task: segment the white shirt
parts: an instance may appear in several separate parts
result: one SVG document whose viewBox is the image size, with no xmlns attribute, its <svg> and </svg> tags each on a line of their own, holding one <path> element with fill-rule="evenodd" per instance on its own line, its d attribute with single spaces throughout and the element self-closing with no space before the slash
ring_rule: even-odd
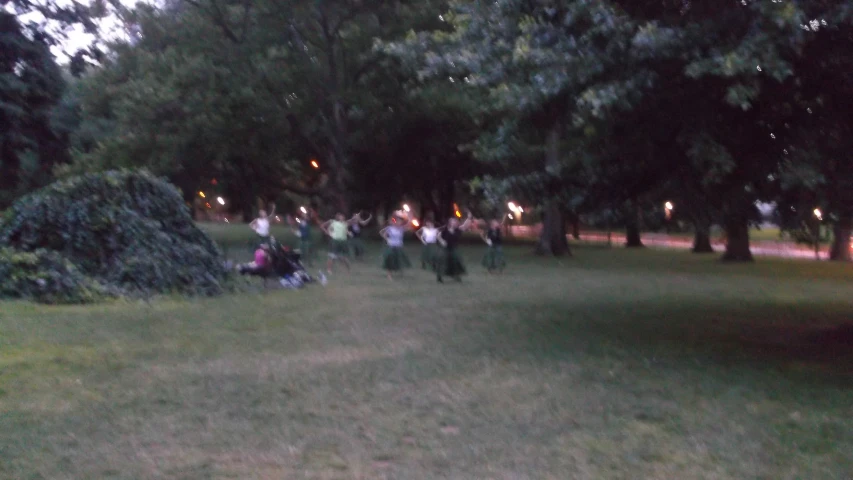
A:
<svg viewBox="0 0 853 480">
<path fill-rule="evenodd" d="M 259 235 L 263 237 L 269 236 L 270 228 L 270 224 L 268 218 L 256 218 L 255 232 Z"/>
<path fill-rule="evenodd" d="M 422 238 L 424 242 L 429 244 L 437 242 L 438 232 L 438 228 L 432 228 L 424 227 L 422 230 Z"/>
<path fill-rule="evenodd" d="M 399 227 L 391 226 L 387 228 L 386 234 L 387 240 L 387 244 L 392 247 L 403 247 L 404 230 Z"/>
</svg>

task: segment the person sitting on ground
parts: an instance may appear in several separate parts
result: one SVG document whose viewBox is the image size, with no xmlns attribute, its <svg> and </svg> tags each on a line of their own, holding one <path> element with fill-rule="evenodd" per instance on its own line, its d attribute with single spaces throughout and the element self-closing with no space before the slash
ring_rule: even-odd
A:
<svg viewBox="0 0 853 480">
<path fill-rule="evenodd" d="M 240 265 L 238 268 L 239 273 L 244 274 L 249 274 L 258 275 L 268 271 L 270 267 L 269 250 L 270 248 L 269 243 L 264 243 L 257 248 L 254 254 L 254 261 Z"/>
</svg>

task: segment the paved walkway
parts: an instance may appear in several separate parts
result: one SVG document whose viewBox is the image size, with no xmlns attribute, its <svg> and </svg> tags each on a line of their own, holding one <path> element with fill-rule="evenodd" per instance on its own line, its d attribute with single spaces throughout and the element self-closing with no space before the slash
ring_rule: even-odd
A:
<svg viewBox="0 0 853 480">
<path fill-rule="evenodd" d="M 751 252 L 757 256 L 769 256 L 787 258 L 815 259 L 815 254 L 813 249 L 804 245 L 799 245 L 791 241 L 753 240 L 750 242 Z M 644 233 L 641 238 L 644 245 L 653 248 L 663 248 L 688 249 L 692 248 L 693 238 L 656 233 Z M 608 239 L 607 234 L 603 232 L 580 232 L 580 242 L 599 243 L 606 243 Z M 522 237 L 535 237 L 539 231 L 537 227 L 521 226 L 511 226 L 513 236 Z M 615 245 L 620 245 L 626 242 L 625 234 L 613 232 L 609 240 Z M 724 251 L 724 243 L 712 240 L 712 245 L 715 251 L 720 252 Z M 820 259 L 828 259 L 827 247 L 823 247 L 819 253 Z M 569 236 L 570 242 L 574 239 Z"/>
<path fill-rule="evenodd" d="M 815 259 L 814 249 L 791 242 L 781 241 L 754 240 L 749 243 L 752 255 L 792 258 Z M 675 237 L 664 234 L 647 233 L 641 236 L 644 245 L 648 247 L 661 248 L 691 249 L 693 245 L 693 240 L 681 237 Z M 580 242 L 607 243 L 607 234 L 589 232 L 580 234 Z M 611 241 L 615 244 L 624 244 L 626 240 L 624 234 L 612 234 Z M 715 251 L 720 252 L 724 251 L 724 243 L 717 241 L 712 241 L 712 245 Z M 828 259 L 828 253 L 825 247 L 819 254 L 821 259 Z"/>
</svg>

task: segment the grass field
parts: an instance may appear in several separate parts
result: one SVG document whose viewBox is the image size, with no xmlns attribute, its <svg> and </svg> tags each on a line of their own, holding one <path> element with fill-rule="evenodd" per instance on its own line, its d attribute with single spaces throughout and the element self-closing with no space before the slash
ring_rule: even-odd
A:
<svg viewBox="0 0 853 480">
<path fill-rule="evenodd" d="M 480 247 L 465 248 L 470 274 L 462 284 L 439 284 L 427 273 L 415 270 L 392 284 L 378 271 L 375 245 L 368 259 L 348 273 L 334 274 L 328 287 L 313 286 L 302 291 L 267 290 L 213 299 L 163 299 L 147 303 L 122 302 L 90 307 L 50 307 L 18 302 L 0 303 L 0 478 L 19 479 L 677 479 L 853 479 L 853 269 L 849 266 L 763 259 L 753 265 L 722 265 L 713 258 L 682 253 L 585 247 L 576 249 L 575 258 L 558 261 L 530 256 L 525 246 L 509 249 L 510 268 L 502 277 L 489 277 L 479 267 Z M 213 233 L 245 257 L 248 238 L 241 229 L 218 227 Z"/>
</svg>

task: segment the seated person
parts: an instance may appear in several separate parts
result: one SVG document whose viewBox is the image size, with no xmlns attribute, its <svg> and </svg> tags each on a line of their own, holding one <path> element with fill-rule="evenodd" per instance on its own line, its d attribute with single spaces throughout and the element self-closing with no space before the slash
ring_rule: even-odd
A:
<svg viewBox="0 0 853 480">
<path fill-rule="evenodd" d="M 243 264 L 238 267 L 238 271 L 242 274 L 260 274 L 268 271 L 270 267 L 269 256 L 268 252 L 270 247 L 268 243 L 264 243 L 258 247 L 254 254 L 254 261 L 246 264 Z"/>
</svg>

